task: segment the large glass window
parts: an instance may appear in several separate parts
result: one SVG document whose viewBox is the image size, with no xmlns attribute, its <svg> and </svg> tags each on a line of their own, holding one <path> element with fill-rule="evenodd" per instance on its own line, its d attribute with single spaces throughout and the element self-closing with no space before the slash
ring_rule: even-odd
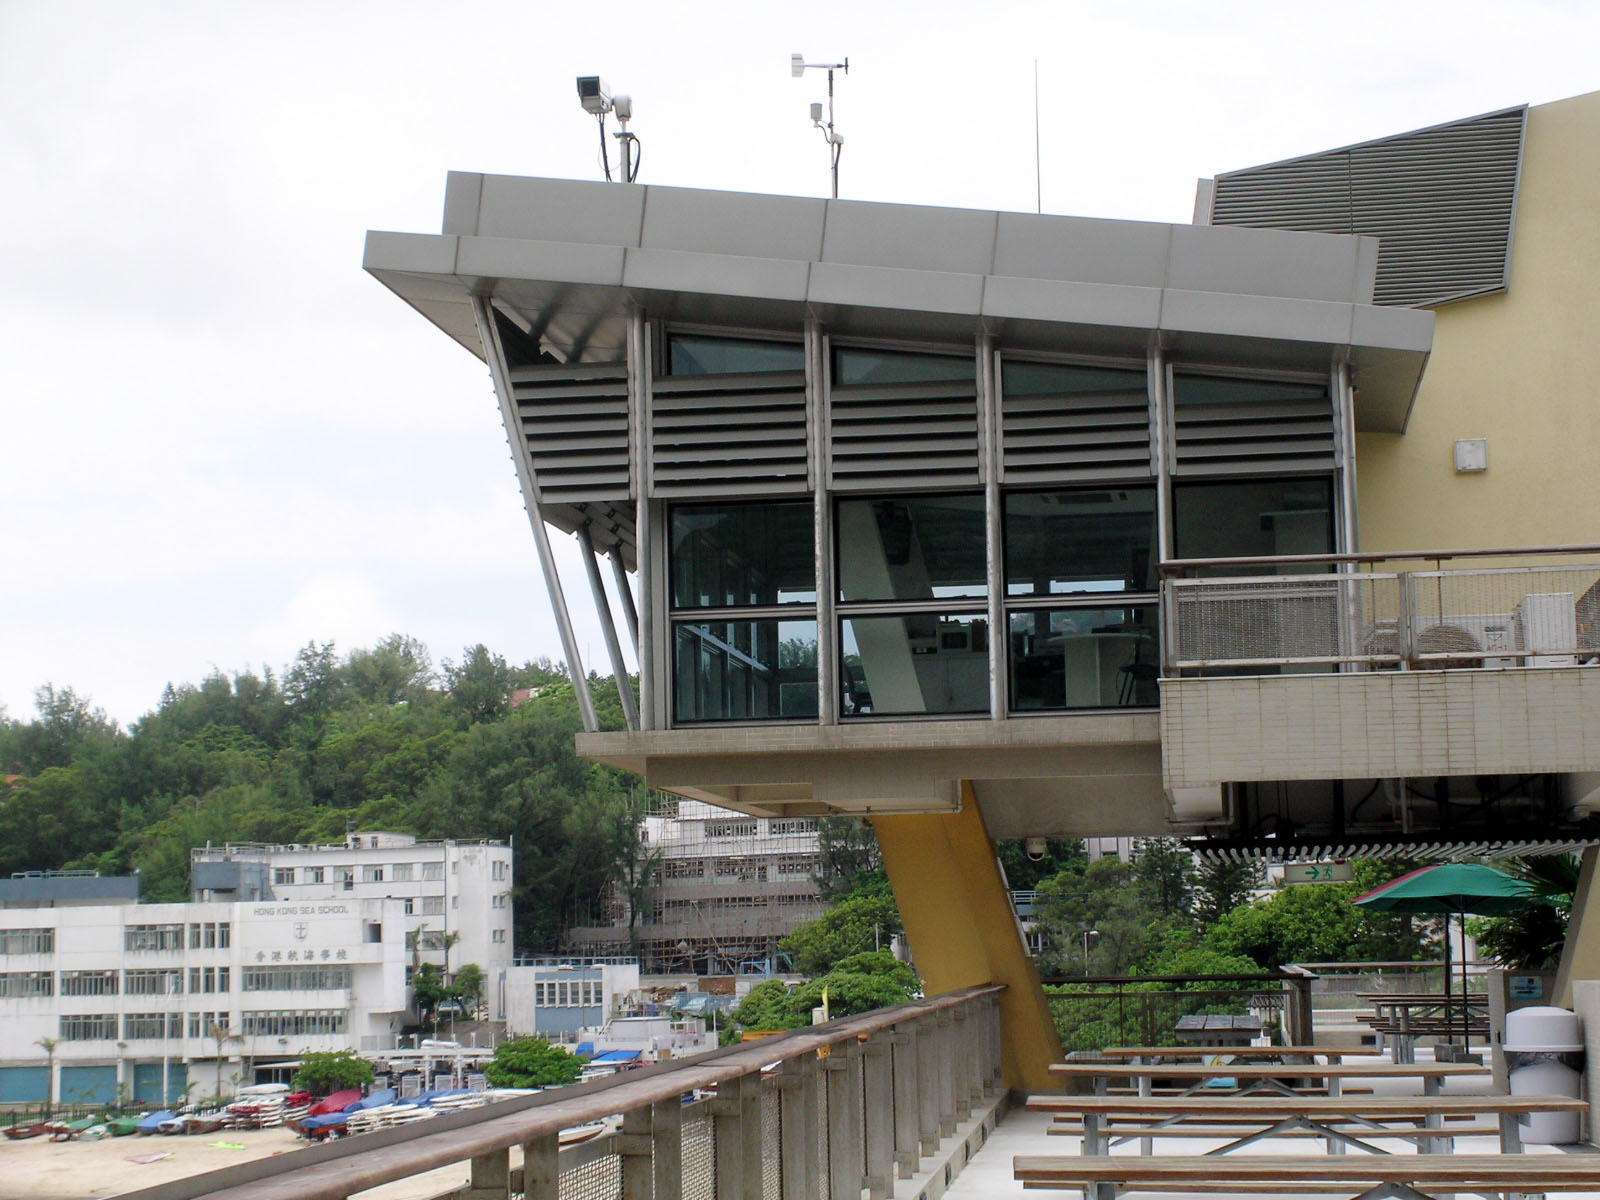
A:
<svg viewBox="0 0 1600 1200">
<path fill-rule="evenodd" d="M 1110 608 L 1067 607 L 1013 610 L 1009 613 L 1011 709 L 1021 711 L 1156 706 L 1159 702 L 1159 641 L 1155 604 Z"/>
<path fill-rule="evenodd" d="M 669 516 L 671 599 L 674 609 L 815 603 L 814 521 L 810 503 L 783 503 L 674 506 Z"/>
<path fill-rule="evenodd" d="M 735 339 L 675 333 L 668 338 L 668 372 L 675 376 L 692 375 L 798 372 L 805 370 L 805 352 L 802 344 L 750 339 Z"/>
<path fill-rule="evenodd" d="M 817 684 L 817 628 L 815 620 L 784 620 L 771 618 L 746 620 L 700 620 L 679 622 L 674 625 L 674 668 L 676 717 L 680 722 L 705 721 L 815 718 L 818 711 Z"/>
<path fill-rule="evenodd" d="M 980 713 L 989 710 L 988 626 L 985 616 L 970 613 L 920 612 L 897 615 L 851 615 L 842 619 L 841 714 L 845 716 Z"/>
<path fill-rule="evenodd" d="M 1005 546 L 1006 594 L 1011 597 L 1107 593 L 1153 593 L 1157 588 L 1157 547 L 1156 494 L 1154 487 L 1115 487 L 1111 488 L 1010 494 L 1005 497 Z"/>
<path fill-rule="evenodd" d="M 1174 542 L 1176 557 L 1184 559 L 1333 553 L 1335 547 L 1331 481 L 1325 477 L 1314 478 L 1181 483 L 1174 485 Z M 1214 574 L 1261 574 L 1261 567 L 1215 568 Z M 1302 565 L 1282 567 L 1278 573 L 1306 574 L 1320 568 Z"/>
<path fill-rule="evenodd" d="M 841 500 L 836 507 L 839 599 L 846 602 L 982 598 L 987 594 L 985 518 L 982 494 Z"/>
</svg>

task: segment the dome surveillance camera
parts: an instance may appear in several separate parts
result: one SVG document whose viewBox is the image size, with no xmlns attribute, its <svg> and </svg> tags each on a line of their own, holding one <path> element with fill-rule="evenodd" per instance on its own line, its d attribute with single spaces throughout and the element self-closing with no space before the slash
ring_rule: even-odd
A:
<svg viewBox="0 0 1600 1200">
<path fill-rule="evenodd" d="M 1047 838 L 1034 836 L 1026 838 L 1024 844 L 1025 853 L 1028 859 L 1035 862 L 1043 860 L 1047 853 Z"/>
</svg>

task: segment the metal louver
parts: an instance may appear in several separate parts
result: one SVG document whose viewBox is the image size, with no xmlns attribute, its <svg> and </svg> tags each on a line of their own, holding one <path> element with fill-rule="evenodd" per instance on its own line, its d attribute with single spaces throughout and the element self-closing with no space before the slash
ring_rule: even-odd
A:
<svg viewBox="0 0 1600 1200">
<path fill-rule="evenodd" d="M 1527 108 L 1522 106 L 1308 156 L 1219 175 L 1215 181 L 1210 220 L 1212 224 L 1371 235 L 1381 239 L 1374 299 L 1378 304 L 1428 306 L 1504 290 L 1509 281 L 1512 228 Z"/>
<path fill-rule="evenodd" d="M 900 490 L 924 487 L 971 487 L 980 483 L 976 381 L 939 380 L 926 382 L 834 386 L 831 397 L 831 486 L 838 490 Z"/>
<path fill-rule="evenodd" d="M 804 493 L 807 488 L 807 421 L 804 371 L 657 377 L 652 384 L 652 490 L 656 496 L 710 496 L 743 493 L 756 489 L 766 494 Z"/>
<path fill-rule="evenodd" d="M 1087 482 L 1147 477 L 1152 473 L 1148 390 L 1145 372 L 1065 367 L 1057 368 L 1007 363 L 1002 373 L 1001 427 L 1003 480 L 1008 483 L 1050 483 Z M 1031 371 L 1031 376 L 1020 376 L 1018 368 Z"/>
<path fill-rule="evenodd" d="M 531 454 L 542 502 L 555 503 L 624 499 L 629 495 L 629 414 L 627 368 L 624 362 L 596 364 L 518 366 L 509 371 L 522 432 Z"/>
<path fill-rule="evenodd" d="M 1174 474 L 1265 473 L 1332 468 L 1335 464 L 1333 411 L 1328 391 L 1321 385 L 1238 380 L 1177 375 L 1173 409 Z"/>
</svg>

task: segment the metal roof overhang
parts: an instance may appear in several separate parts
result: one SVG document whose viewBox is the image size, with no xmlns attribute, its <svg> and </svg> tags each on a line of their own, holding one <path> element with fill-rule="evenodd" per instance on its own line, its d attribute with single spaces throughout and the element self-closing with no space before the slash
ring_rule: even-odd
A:
<svg viewBox="0 0 1600 1200">
<path fill-rule="evenodd" d="M 968 343 L 980 332 L 992 333 L 1008 349 L 1141 357 L 1154 342 L 1190 362 L 1321 372 L 1341 356 L 1353 367 L 1358 430 L 1403 432 L 1432 345 L 1432 313 L 1370 304 L 1374 240 L 1279 231 L 1178 226 L 649 188 L 557 181 L 452 175 L 446 228 L 547 233 L 552 237 L 369 232 L 364 268 L 442 331 L 481 358 L 469 299 L 486 295 L 558 357 L 575 361 L 616 359 L 624 345 L 627 314 L 640 307 L 653 318 L 698 325 L 793 331 L 813 316 L 837 336 Z M 710 212 L 735 203 L 744 225 L 770 225 L 774 257 L 762 257 L 760 234 L 651 237 L 651 211 Z M 936 265 L 897 265 L 883 238 L 909 226 L 925 234 L 904 256 Z M 818 234 L 810 244 L 787 233 L 781 222 L 815 211 Z M 570 207 L 608 208 L 621 211 L 572 217 Z M 476 209 L 462 217 L 460 196 L 476 197 Z M 497 188 L 519 202 L 489 203 Z M 936 253 L 919 248 L 929 239 L 944 246 Z"/>
</svg>

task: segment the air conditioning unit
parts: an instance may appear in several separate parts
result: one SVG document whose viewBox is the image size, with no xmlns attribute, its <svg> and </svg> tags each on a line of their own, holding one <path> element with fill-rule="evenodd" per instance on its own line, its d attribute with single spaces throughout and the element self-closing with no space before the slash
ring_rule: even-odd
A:
<svg viewBox="0 0 1600 1200">
<path fill-rule="evenodd" d="M 1534 652 L 1526 661 L 1526 665 L 1537 667 L 1576 666 L 1577 631 L 1575 601 L 1573 592 L 1526 595 L 1517 610 L 1517 620 L 1522 648 Z"/>
</svg>

